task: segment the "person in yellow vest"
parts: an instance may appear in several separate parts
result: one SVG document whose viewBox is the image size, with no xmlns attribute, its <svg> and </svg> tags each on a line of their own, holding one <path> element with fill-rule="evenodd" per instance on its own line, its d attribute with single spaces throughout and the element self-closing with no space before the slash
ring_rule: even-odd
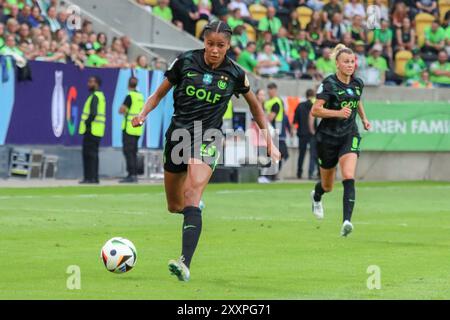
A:
<svg viewBox="0 0 450 320">
<path fill-rule="evenodd" d="M 289 156 L 288 149 L 286 143 L 286 130 L 290 123 L 285 121 L 285 110 L 283 100 L 279 97 L 277 85 L 274 83 L 269 83 L 267 87 L 268 91 L 269 99 L 265 101 L 264 106 L 265 111 L 267 115 L 268 121 L 276 130 L 276 135 L 278 139 L 279 143 L 279 150 L 281 154 L 281 159 L 279 163 L 279 168 L 281 171 L 283 160 L 287 160 Z M 278 180 L 279 176 L 279 172 L 276 176 L 272 177 L 272 180 Z"/>
<path fill-rule="evenodd" d="M 143 133 L 144 129 L 143 126 L 137 127 L 133 127 L 131 122 L 134 117 L 138 116 L 141 112 L 145 103 L 143 94 L 137 91 L 138 79 L 135 77 L 131 77 L 128 84 L 129 92 L 122 105 L 120 108 L 119 113 L 124 116 L 122 124 L 123 136 L 123 151 L 126 161 L 128 176 L 118 182 L 123 183 L 138 183 L 137 174 L 137 164 L 138 142 Z"/>
<path fill-rule="evenodd" d="M 98 155 L 100 142 L 105 133 L 106 111 L 106 100 L 104 94 L 100 89 L 101 85 L 101 79 L 95 76 L 91 76 L 88 81 L 88 87 L 90 94 L 84 106 L 78 133 L 83 136 L 82 154 L 83 158 L 84 179 L 79 183 L 86 184 L 99 184 L 99 159 Z"/>
<path fill-rule="evenodd" d="M 226 130 L 234 129 L 233 128 L 233 117 L 234 113 L 233 104 L 231 100 L 228 103 L 227 109 L 223 117 L 222 131 L 226 134 Z"/>
</svg>

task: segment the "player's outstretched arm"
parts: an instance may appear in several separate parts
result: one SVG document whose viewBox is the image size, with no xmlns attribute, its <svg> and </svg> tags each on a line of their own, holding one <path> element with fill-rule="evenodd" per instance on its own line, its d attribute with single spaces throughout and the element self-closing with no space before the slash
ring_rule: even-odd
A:
<svg viewBox="0 0 450 320">
<path fill-rule="evenodd" d="M 365 113 L 364 107 L 362 101 L 359 101 L 358 109 L 358 113 L 364 126 L 365 131 L 366 130 L 370 130 L 371 129 L 371 125 Z"/>
<path fill-rule="evenodd" d="M 350 117 L 352 112 L 350 108 L 346 107 L 345 107 L 340 110 L 335 110 L 327 109 L 323 107 L 326 102 L 325 100 L 321 99 L 317 99 L 314 104 L 311 111 L 311 115 L 318 118 L 341 118 L 346 119 Z"/>
<path fill-rule="evenodd" d="M 267 124 L 267 120 L 264 112 L 262 107 L 259 103 L 256 97 L 252 91 L 247 92 L 249 93 L 244 94 L 244 98 L 245 98 L 250 108 L 253 117 L 258 126 L 264 133 L 265 138 L 267 142 L 267 148 L 268 154 L 273 160 L 277 161 L 281 160 L 281 155 L 278 149 L 274 144 L 270 135 Z"/>
<path fill-rule="evenodd" d="M 160 102 L 172 88 L 172 84 L 166 79 L 164 79 L 160 86 L 157 89 L 147 100 L 141 113 L 132 120 L 133 127 L 138 127 L 143 125 L 146 119 L 148 114 L 157 107 Z"/>
</svg>

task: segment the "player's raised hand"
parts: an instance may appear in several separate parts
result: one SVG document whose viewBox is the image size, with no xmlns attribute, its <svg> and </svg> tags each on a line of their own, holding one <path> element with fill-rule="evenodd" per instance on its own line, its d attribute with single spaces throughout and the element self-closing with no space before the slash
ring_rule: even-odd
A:
<svg viewBox="0 0 450 320">
<path fill-rule="evenodd" d="M 136 128 L 137 127 L 138 127 L 142 126 L 145 122 L 146 118 L 140 115 L 137 116 L 132 119 L 132 126 Z"/>
<path fill-rule="evenodd" d="M 351 108 L 345 107 L 340 110 L 339 111 L 339 116 L 342 118 L 347 119 L 351 116 L 352 112 Z"/>
</svg>

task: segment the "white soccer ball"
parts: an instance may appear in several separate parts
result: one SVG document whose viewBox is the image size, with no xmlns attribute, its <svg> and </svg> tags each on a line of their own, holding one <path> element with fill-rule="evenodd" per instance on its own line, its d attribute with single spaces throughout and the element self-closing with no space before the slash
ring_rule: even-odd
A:
<svg viewBox="0 0 450 320">
<path fill-rule="evenodd" d="M 135 266 L 137 259 L 137 253 L 136 249 L 134 245 L 130 240 L 123 238 L 119 237 L 115 237 L 107 241 L 103 247 L 101 251 L 101 258 L 107 270 L 111 272 L 118 273 L 125 273 L 131 270 Z"/>
</svg>

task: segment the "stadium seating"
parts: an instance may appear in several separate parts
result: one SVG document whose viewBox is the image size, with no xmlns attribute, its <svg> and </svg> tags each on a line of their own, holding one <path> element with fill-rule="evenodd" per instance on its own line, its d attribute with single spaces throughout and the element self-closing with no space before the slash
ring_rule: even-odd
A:
<svg viewBox="0 0 450 320">
<path fill-rule="evenodd" d="M 424 44 L 425 40 L 425 29 L 432 24 L 432 23 L 435 19 L 436 18 L 432 15 L 427 13 L 420 13 L 415 16 L 416 32 L 418 41 L 418 45 L 421 46 Z"/>
<path fill-rule="evenodd" d="M 395 58 L 395 73 L 401 76 L 405 76 L 405 66 L 408 60 L 412 58 L 413 56 L 412 52 L 407 50 L 401 50 L 396 53 Z"/>
<path fill-rule="evenodd" d="M 252 18 L 253 19 L 257 21 L 258 21 L 265 17 L 267 13 L 267 9 L 265 6 L 258 4 L 253 4 L 249 6 L 249 8 L 250 14 Z"/>
<path fill-rule="evenodd" d="M 438 5 L 439 6 L 440 18 L 441 23 L 445 22 L 444 21 L 445 16 L 446 12 L 450 10 L 450 0 L 439 0 Z"/>
<path fill-rule="evenodd" d="M 195 36 L 198 38 L 200 38 L 202 34 L 204 27 L 208 24 L 208 20 L 204 19 L 203 19 L 196 21 Z"/>
<path fill-rule="evenodd" d="M 311 20 L 311 17 L 313 13 L 313 10 L 307 7 L 303 6 L 299 7 L 298 6 L 297 10 L 299 17 L 298 19 L 302 29 L 305 29 L 308 24 Z"/>
<path fill-rule="evenodd" d="M 382 4 L 389 8 L 389 0 L 382 0 Z M 367 0 L 367 6 L 372 5 L 374 4 L 374 0 Z"/>
<path fill-rule="evenodd" d="M 248 23 L 244 23 L 244 25 L 246 29 L 247 37 L 249 41 L 256 41 L 257 39 L 257 35 L 256 31 L 254 27 Z"/>
</svg>

